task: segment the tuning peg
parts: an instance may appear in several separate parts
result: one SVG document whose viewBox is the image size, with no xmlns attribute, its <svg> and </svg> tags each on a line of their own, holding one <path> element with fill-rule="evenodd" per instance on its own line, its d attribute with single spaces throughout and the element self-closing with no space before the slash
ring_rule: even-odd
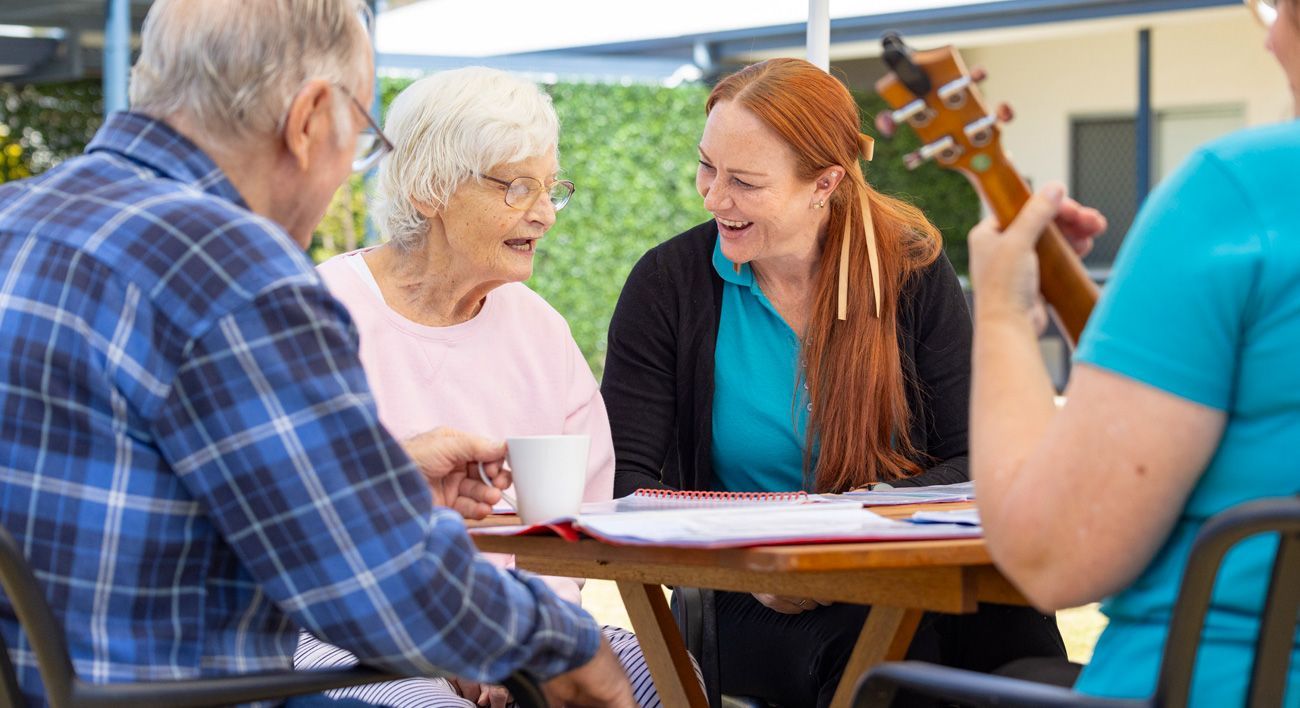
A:
<svg viewBox="0 0 1300 708">
<path fill-rule="evenodd" d="M 897 125 L 892 116 L 891 112 L 885 111 L 877 114 L 875 120 L 875 125 L 881 136 L 887 139 L 892 138 L 895 134 Z"/>
<path fill-rule="evenodd" d="M 1004 102 L 997 105 L 996 114 L 997 120 L 1001 123 L 1011 123 L 1015 116 L 1015 113 L 1013 109 L 1009 104 Z"/>
<path fill-rule="evenodd" d="M 929 160 L 938 159 L 943 165 L 951 165 L 963 153 L 963 148 L 954 141 L 952 137 L 946 136 L 935 141 L 924 145 L 916 151 L 903 156 L 904 165 L 910 170 L 914 170 Z"/>
<path fill-rule="evenodd" d="M 971 80 L 978 83 L 983 81 L 987 78 L 988 74 L 987 70 L 981 66 L 975 66 L 969 72 Z"/>
</svg>

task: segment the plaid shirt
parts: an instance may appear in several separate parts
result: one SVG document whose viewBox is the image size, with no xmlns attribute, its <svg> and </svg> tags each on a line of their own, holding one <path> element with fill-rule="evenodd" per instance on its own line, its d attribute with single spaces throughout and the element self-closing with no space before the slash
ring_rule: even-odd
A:
<svg viewBox="0 0 1300 708">
<path fill-rule="evenodd" d="M 37 178 L 0 186 L 0 521 L 22 546 L 64 627 L 78 675 L 96 682 L 178 678 L 289 667 L 299 626 L 371 663 L 415 674 L 439 667 L 476 679 L 499 679 L 518 667 L 549 677 L 586 662 L 596 650 L 600 634 L 590 618 L 558 599 L 534 578 L 499 570 L 477 556 L 456 513 L 435 507 L 421 475 L 380 423 L 358 359 L 356 333 L 343 307 L 330 296 L 309 261 L 283 229 L 247 210 L 239 194 L 209 157 L 162 122 L 126 112 L 110 117 L 85 154 Z M 42 695 L 35 663 L 7 600 L 0 598 L 0 627 L 29 697 Z"/>
</svg>

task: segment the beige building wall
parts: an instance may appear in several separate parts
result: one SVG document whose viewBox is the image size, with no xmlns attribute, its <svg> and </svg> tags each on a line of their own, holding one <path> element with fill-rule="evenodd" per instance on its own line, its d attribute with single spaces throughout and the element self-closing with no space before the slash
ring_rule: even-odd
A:
<svg viewBox="0 0 1300 708">
<path fill-rule="evenodd" d="M 1075 117 L 1134 115 L 1137 107 L 1137 23 L 1108 25 L 1078 25 L 1060 35 L 992 45 L 962 47 L 967 64 L 984 66 L 990 74 L 981 89 L 990 102 L 1008 101 L 1016 111 L 1016 119 L 1004 133 L 1004 143 L 1018 168 L 1037 185 L 1047 180 L 1069 181 L 1070 124 Z M 1152 102 L 1155 112 L 1226 106 L 1240 108 L 1247 125 L 1275 122 L 1287 118 L 1290 100 L 1283 75 L 1264 48 L 1265 33 L 1241 7 L 1151 17 Z"/>
</svg>

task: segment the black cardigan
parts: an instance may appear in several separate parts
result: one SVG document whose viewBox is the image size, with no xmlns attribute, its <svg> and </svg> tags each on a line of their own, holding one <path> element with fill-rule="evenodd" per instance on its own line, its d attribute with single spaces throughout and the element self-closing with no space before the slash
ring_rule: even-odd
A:
<svg viewBox="0 0 1300 708">
<path fill-rule="evenodd" d="M 716 223 L 710 220 L 650 249 L 633 268 L 623 289 L 609 328 L 607 356 L 601 389 L 609 414 L 616 456 L 615 497 L 624 496 L 640 488 L 710 489 L 714 352 L 721 311 L 723 281 L 713 269 L 712 256 L 717 237 Z M 943 256 L 909 280 L 900 299 L 898 334 L 912 419 L 910 430 L 913 445 L 928 457 L 925 472 L 893 483 L 898 487 L 962 482 L 968 479 L 967 441 L 972 327 L 965 297 L 947 257 Z"/>
</svg>

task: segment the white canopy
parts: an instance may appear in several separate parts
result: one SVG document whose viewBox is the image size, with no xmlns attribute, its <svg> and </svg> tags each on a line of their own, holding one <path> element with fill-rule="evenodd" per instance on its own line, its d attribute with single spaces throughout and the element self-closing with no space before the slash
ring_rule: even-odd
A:
<svg viewBox="0 0 1300 708">
<path fill-rule="evenodd" d="M 656 0 L 648 3 L 629 0 L 567 0 L 563 3 L 516 0 L 426 0 L 381 13 L 377 22 L 376 41 L 380 54 L 425 55 L 478 57 L 586 47 L 614 43 L 695 35 L 803 23 L 808 20 L 808 0 Z M 860 17 L 975 4 L 988 0 L 831 0 L 829 18 Z"/>
</svg>

